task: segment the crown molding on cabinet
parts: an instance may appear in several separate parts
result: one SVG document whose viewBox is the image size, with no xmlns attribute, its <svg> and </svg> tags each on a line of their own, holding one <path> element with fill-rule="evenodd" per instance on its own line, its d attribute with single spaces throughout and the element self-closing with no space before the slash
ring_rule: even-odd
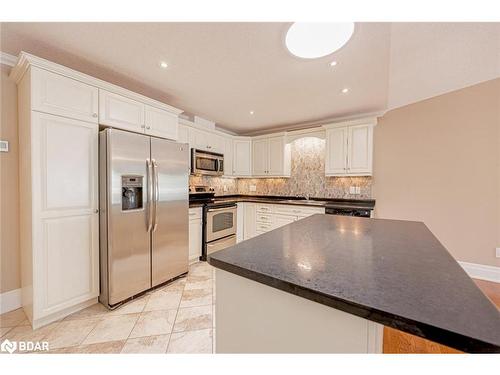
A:
<svg viewBox="0 0 500 375">
<path fill-rule="evenodd" d="M 14 67 L 15 66 L 17 61 L 17 57 L 13 55 L 3 52 L 0 51 L 0 64 L 5 65 L 12 67 Z"/>
<path fill-rule="evenodd" d="M 30 66 L 35 66 L 42 69 L 47 70 L 52 72 L 108 91 L 143 103 L 157 108 L 166 110 L 177 115 L 183 112 L 183 110 L 177 108 L 128 90 L 121 87 L 85 74 L 47 60 L 22 51 L 19 55 L 17 62 L 10 73 L 10 77 L 18 83 Z"/>
<path fill-rule="evenodd" d="M 364 117 L 362 118 L 354 119 L 345 121 L 341 121 L 322 125 L 323 128 L 328 129 L 350 126 L 361 125 L 369 125 L 376 126 L 377 124 L 377 117 Z"/>
</svg>

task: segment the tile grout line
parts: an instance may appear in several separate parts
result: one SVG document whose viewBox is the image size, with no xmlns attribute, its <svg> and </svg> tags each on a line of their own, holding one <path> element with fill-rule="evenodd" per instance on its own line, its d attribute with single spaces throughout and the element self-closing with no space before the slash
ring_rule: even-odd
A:
<svg viewBox="0 0 500 375">
<path fill-rule="evenodd" d="M 187 278 L 189 274 L 189 267 L 188 270 L 188 275 L 185 276 L 185 281 L 182 288 L 181 297 L 179 300 L 173 325 L 172 324 L 172 329 L 170 333 L 167 345 L 165 352 L 165 354 L 168 354 L 168 350 L 170 345 L 171 339 L 177 318 L 180 307 L 181 302 L 184 294 L 185 288 L 187 282 Z"/>
</svg>

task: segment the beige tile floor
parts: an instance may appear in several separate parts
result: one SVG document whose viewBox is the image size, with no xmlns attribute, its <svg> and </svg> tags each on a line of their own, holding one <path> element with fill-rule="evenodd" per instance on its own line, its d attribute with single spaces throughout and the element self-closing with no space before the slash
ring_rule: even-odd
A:
<svg viewBox="0 0 500 375">
<path fill-rule="evenodd" d="M 214 289 L 214 272 L 212 267 L 204 261 L 191 265 L 187 277 L 177 280 L 160 289 L 155 290 L 113 311 L 108 310 L 100 304 L 96 304 L 37 330 L 32 329 L 22 309 L 0 315 L 0 340 L 8 339 L 18 341 L 49 341 L 50 353 L 213 353 L 215 328 L 214 311 L 215 294 Z"/>
</svg>

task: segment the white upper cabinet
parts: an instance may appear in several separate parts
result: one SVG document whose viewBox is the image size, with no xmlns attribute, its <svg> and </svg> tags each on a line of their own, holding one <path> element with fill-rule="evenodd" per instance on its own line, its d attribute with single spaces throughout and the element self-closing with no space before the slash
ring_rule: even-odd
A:
<svg viewBox="0 0 500 375">
<path fill-rule="evenodd" d="M 285 136 L 280 136 L 276 137 L 269 138 L 269 155 L 268 170 L 268 174 L 272 176 L 280 176 L 289 177 L 291 172 L 291 158 L 290 145 L 286 143 Z"/>
<path fill-rule="evenodd" d="M 371 174 L 372 170 L 373 126 L 360 125 L 349 127 L 348 145 L 347 150 L 348 158 L 348 163 L 347 167 L 350 174 Z"/>
<path fill-rule="evenodd" d="M 263 176 L 267 175 L 268 171 L 269 161 L 269 144 L 268 139 L 259 139 L 253 141 L 252 148 L 253 146 L 252 155 L 253 155 L 252 166 L 253 167 L 252 172 L 253 176 Z"/>
<path fill-rule="evenodd" d="M 104 90 L 99 90 L 99 123 L 121 129 L 143 133 L 145 129 L 144 117 L 145 109 L 145 105 L 142 103 L 132 99 Z"/>
<path fill-rule="evenodd" d="M 286 143 L 285 136 L 276 136 L 274 137 L 253 139 L 253 156 L 252 160 L 253 170 L 253 176 L 258 177 L 289 177 L 290 175 L 291 156 L 290 151 L 290 145 Z"/>
<path fill-rule="evenodd" d="M 337 124 L 324 126 L 326 129 L 326 147 L 325 172 L 327 176 L 372 176 L 373 130 L 377 120 L 373 120 L 359 120 L 341 124 Z"/>
<path fill-rule="evenodd" d="M 94 123 L 98 123 L 98 88 L 64 76 L 57 74 L 36 67 L 32 67 L 32 109 L 38 111 L 62 116 Z"/>
<path fill-rule="evenodd" d="M 225 145 L 223 137 L 213 132 L 201 130 L 196 128 L 192 129 L 194 141 L 194 146 L 196 149 L 223 154 L 224 152 Z"/>
<path fill-rule="evenodd" d="M 174 140 L 178 140 L 178 116 L 175 114 L 161 109 L 146 105 L 145 108 L 145 129 L 146 134 L 169 139 Z"/>
<path fill-rule="evenodd" d="M 247 176 L 251 176 L 252 172 L 252 141 L 249 139 L 234 139 L 233 166 L 233 175 L 246 177 Z"/>
<path fill-rule="evenodd" d="M 225 146 L 223 154 L 224 154 L 224 176 L 233 176 L 233 160 L 234 146 L 233 139 L 230 137 L 225 137 L 224 140 L 224 144 Z"/>
<path fill-rule="evenodd" d="M 331 174 L 336 175 L 343 175 L 347 173 L 347 141 L 348 131 L 347 127 L 342 127 L 329 130 L 326 131 L 326 142 L 327 146 L 326 151 L 325 166 L 327 175 Z"/>
</svg>

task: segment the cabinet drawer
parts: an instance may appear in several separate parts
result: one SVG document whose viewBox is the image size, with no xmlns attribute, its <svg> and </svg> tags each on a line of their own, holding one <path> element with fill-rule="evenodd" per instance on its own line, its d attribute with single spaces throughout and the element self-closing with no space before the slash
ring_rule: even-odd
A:
<svg viewBox="0 0 500 375">
<path fill-rule="evenodd" d="M 256 209 L 258 213 L 271 213 L 273 212 L 273 208 L 272 205 L 262 204 L 257 204 Z"/>
<path fill-rule="evenodd" d="M 256 232 L 266 232 L 272 229 L 272 227 L 270 223 L 269 224 L 263 223 L 257 223 L 256 228 Z"/>
<path fill-rule="evenodd" d="M 257 217 L 256 218 L 257 222 L 262 223 L 271 223 L 272 221 L 272 215 L 270 214 L 259 213 L 261 212 L 257 213 Z"/>
<path fill-rule="evenodd" d="M 317 213 L 324 213 L 325 211 L 323 207 L 308 207 L 296 205 L 275 205 L 273 212 L 286 215 L 308 216 Z"/>
<path fill-rule="evenodd" d="M 189 211 L 189 220 L 197 220 L 201 219 L 202 214 L 202 210 L 201 207 L 197 207 L 195 208 L 190 208 Z"/>
<path fill-rule="evenodd" d="M 98 123 L 98 89 L 94 87 L 64 76 L 36 68 L 32 68 L 33 77 L 32 82 L 33 91 L 32 98 L 32 109 L 38 111 L 62 116 L 94 123 Z"/>
</svg>

